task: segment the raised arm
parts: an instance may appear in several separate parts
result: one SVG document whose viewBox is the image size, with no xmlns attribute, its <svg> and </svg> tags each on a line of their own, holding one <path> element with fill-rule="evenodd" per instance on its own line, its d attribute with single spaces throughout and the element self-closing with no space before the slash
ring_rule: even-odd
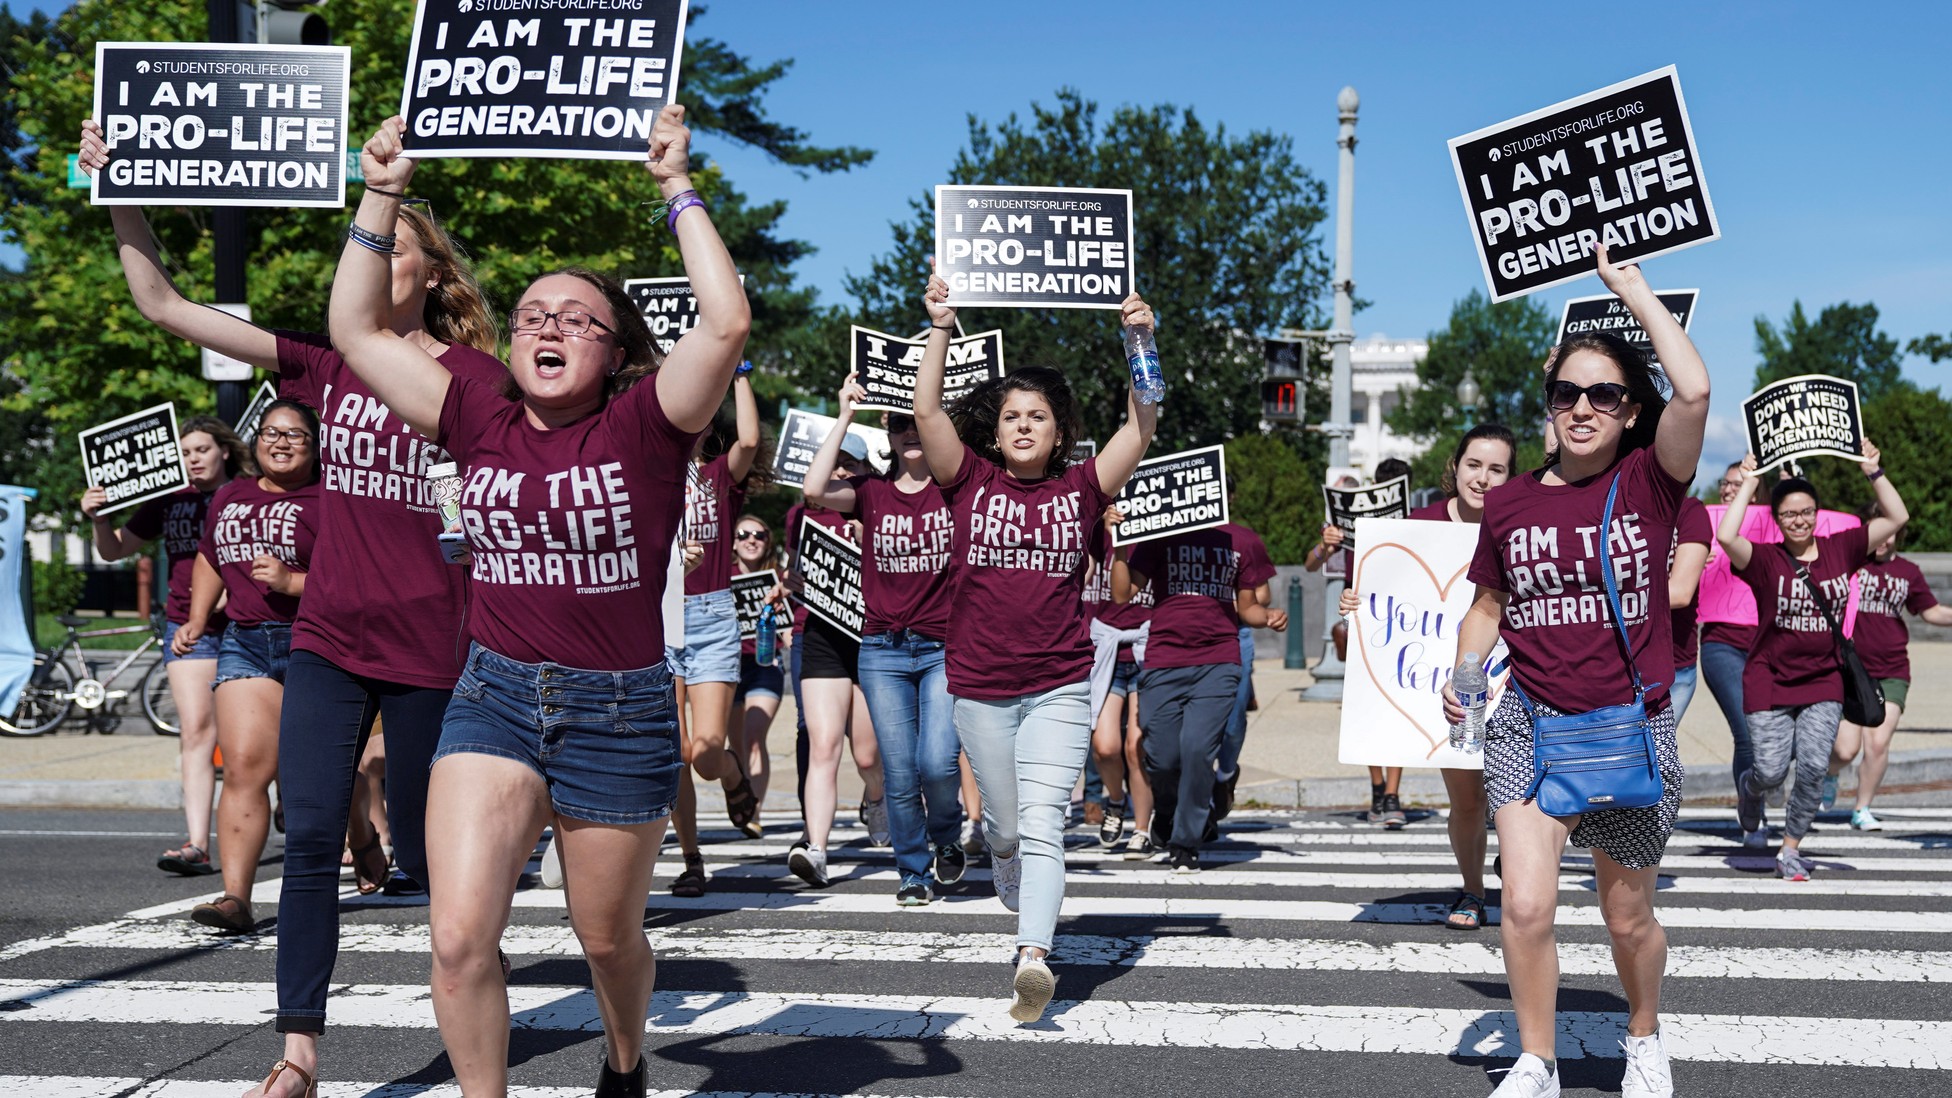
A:
<svg viewBox="0 0 1952 1098">
<path fill-rule="evenodd" d="M 1753 555 L 1754 545 L 1740 533 L 1748 508 L 1760 482 L 1755 455 L 1751 453 L 1746 455 L 1740 467 L 1742 481 L 1728 505 L 1716 530 L 1716 541 L 1727 555 L 1732 569 L 1739 571 L 1746 569 Z"/>
<path fill-rule="evenodd" d="M 1670 569 L 1667 583 L 1670 609 L 1680 609 L 1691 605 L 1695 600 L 1700 579 L 1708 558 L 1709 546 L 1689 541 L 1675 547 L 1673 564 Z"/>
<path fill-rule="evenodd" d="M 1672 477 L 1683 482 L 1692 481 L 1699 458 L 1709 409 L 1710 383 L 1706 368 L 1690 338 L 1660 302 L 1636 264 L 1610 265 L 1603 245 L 1598 251 L 1598 267 L 1601 280 L 1626 306 L 1649 337 L 1671 387 L 1671 395 L 1663 411 L 1654 446 L 1660 465 Z"/>
<path fill-rule="evenodd" d="M 950 289 L 941 276 L 931 273 L 924 299 L 931 327 L 917 376 L 914 397 L 915 419 L 926 459 L 937 483 L 946 485 L 954 481 L 961 469 L 965 449 L 953 421 L 943 408 L 941 402 L 948 349 L 955 327 L 956 310 L 945 303 Z"/>
<path fill-rule="evenodd" d="M 848 479 L 836 475 L 839 455 L 851 421 L 855 402 L 866 393 L 851 371 L 838 394 L 838 420 L 811 461 L 804 479 L 803 490 L 806 498 L 811 502 L 841 513 L 853 514 L 856 501 L 856 491 Z"/>
<path fill-rule="evenodd" d="M 1100 487 L 1107 495 L 1116 495 L 1125 485 L 1146 453 L 1155 431 L 1158 408 L 1157 404 L 1142 404 L 1128 385 L 1126 420 L 1100 450 L 1096 466 Z M 1125 327 L 1155 328 L 1155 320 L 1152 310 L 1134 291 L 1122 303 L 1121 325 Z"/>
<path fill-rule="evenodd" d="M 751 471 L 762 440 L 762 429 L 757 401 L 750 380 L 750 367 L 742 363 L 732 382 L 734 400 L 736 436 L 726 454 L 729 474 L 735 483 L 744 481 Z"/>
<path fill-rule="evenodd" d="M 92 484 L 85 492 L 81 501 L 81 509 L 91 522 L 94 550 L 103 560 L 111 562 L 126 558 L 141 550 L 148 542 L 114 523 L 113 519 L 99 514 L 99 509 L 107 503 L 106 490 Z"/>
<path fill-rule="evenodd" d="M 1860 464 L 1863 471 L 1871 480 L 1874 495 L 1880 514 L 1867 522 L 1868 545 L 1874 548 L 1904 528 L 1909 518 L 1908 510 L 1898 491 L 1882 470 L 1879 451 L 1867 437 L 1863 442 L 1863 457 Z"/>
<path fill-rule="evenodd" d="M 391 330 L 391 265 L 394 255 L 397 214 L 415 166 L 404 152 L 404 119 L 396 116 L 385 121 L 364 146 L 361 158 L 366 184 L 332 284 L 329 311 L 330 337 L 351 370 L 412 430 L 434 439 L 452 376 L 422 345 Z"/>
<path fill-rule="evenodd" d="M 678 342 L 655 377 L 657 397 L 667 419 L 682 431 L 695 432 L 707 429 L 742 359 L 751 321 L 750 308 L 732 260 L 702 202 L 681 209 L 673 227 L 692 292 L 699 305 L 698 324 Z M 688 175 L 690 130 L 684 125 L 684 107 L 672 102 L 660 112 L 650 139 L 646 164 L 666 202 L 695 191 Z"/>
<path fill-rule="evenodd" d="M 146 320 L 200 347 L 273 371 L 278 367 L 275 335 L 229 313 L 185 299 L 169 277 L 142 209 L 135 206 L 113 206 L 111 212 L 120 261 L 135 305 Z M 106 166 L 110 156 L 99 124 L 91 119 L 82 122 L 78 166 L 90 176 Z"/>
</svg>

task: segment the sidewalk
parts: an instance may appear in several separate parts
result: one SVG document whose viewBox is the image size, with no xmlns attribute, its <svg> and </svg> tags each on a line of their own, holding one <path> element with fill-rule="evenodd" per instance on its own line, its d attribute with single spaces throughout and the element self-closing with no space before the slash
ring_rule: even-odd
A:
<svg viewBox="0 0 1952 1098">
<path fill-rule="evenodd" d="M 0 738 L 0 806 L 175 807 L 181 803 L 176 778 L 177 740 L 153 735 L 139 716 L 126 720 L 117 735 L 83 735 L 75 723 L 59 734 L 27 739 Z M 1300 693 L 1314 682 L 1306 671 L 1286 670 L 1276 658 L 1259 661 L 1254 672 L 1260 708 L 1251 714 L 1239 788 L 1239 799 L 1273 806 L 1310 807 L 1364 805 L 1369 799 L 1365 769 L 1337 762 L 1340 704 L 1302 701 Z M 1886 788 L 1952 781 L 1952 642 L 1914 641 L 1910 648 L 1913 676 L 1908 709 L 1894 738 Z M 1731 744 L 1720 711 L 1703 685 L 1681 727 L 1681 755 L 1689 773 L 1686 788 L 1689 801 L 1726 802 L 1733 794 L 1728 766 Z M 797 815 L 794 787 L 794 712 L 791 697 L 784 700 L 767 740 L 775 777 L 764 807 L 764 818 L 775 821 Z M 1405 801 L 1435 803 L 1443 801 L 1442 781 L 1435 770 L 1410 770 L 1403 778 Z M 716 783 L 698 783 L 702 818 L 716 821 L 724 805 Z M 839 798 L 846 807 L 858 802 L 862 782 L 844 755 Z M 1847 773 L 1842 786 L 1851 790 L 1855 778 Z"/>
</svg>

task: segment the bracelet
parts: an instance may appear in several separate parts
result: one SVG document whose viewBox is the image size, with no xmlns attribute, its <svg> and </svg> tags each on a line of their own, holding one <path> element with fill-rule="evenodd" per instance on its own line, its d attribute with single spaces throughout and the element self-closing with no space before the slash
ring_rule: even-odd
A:
<svg viewBox="0 0 1952 1098">
<path fill-rule="evenodd" d="M 376 234 L 358 225 L 356 221 L 349 224 L 347 232 L 348 238 L 377 253 L 390 256 L 395 250 L 397 242 L 397 234 Z"/>
<path fill-rule="evenodd" d="M 750 374 L 754 368 L 751 360 L 743 360 L 735 370 L 735 377 L 742 377 Z"/>
<path fill-rule="evenodd" d="M 686 190 L 668 200 L 666 220 L 668 228 L 675 233 L 677 219 L 681 213 L 692 207 L 705 208 L 705 204 L 695 190 Z"/>
<path fill-rule="evenodd" d="M 1874 482 L 1884 475 L 1884 470 L 1880 467 L 1866 474 L 1867 481 Z"/>
<path fill-rule="evenodd" d="M 393 198 L 405 205 L 428 205 L 430 200 L 423 198 L 410 197 L 402 191 L 389 190 L 362 183 L 366 191 Z"/>
<path fill-rule="evenodd" d="M 939 325 L 931 324 L 930 327 L 935 330 L 947 331 L 953 333 L 955 330 L 955 325 L 952 323 L 948 325 Z"/>
</svg>

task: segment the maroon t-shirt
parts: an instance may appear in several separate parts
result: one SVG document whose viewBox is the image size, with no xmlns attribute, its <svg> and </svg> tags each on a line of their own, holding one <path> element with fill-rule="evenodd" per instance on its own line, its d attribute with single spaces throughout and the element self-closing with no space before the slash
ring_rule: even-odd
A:
<svg viewBox="0 0 1952 1098">
<path fill-rule="evenodd" d="M 321 508 L 319 487 L 316 483 L 282 492 L 264 490 L 256 478 L 234 479 L 215 494 L 199 551 L 218 572 L 227 593 L 227 616 L 240 626 L 293 621 L 301 601 L 298 597 L 274 592 L 251 576 L 253 563 L 260 554 L 272 555 L 293 572 L 308 573 L 316 541 Z"/>
<path fill-rule="evenodd" d="M 701 544 L 703 555 L 701 563 L 684 577 L 686 596 L 708 594 L 729 589 L 733 563 L 732 531 L 738 515 L 742 511 L 746 494 L 743 487 L 732 480 L 726 457 L 720 456 L 699 467 L 686 463 L 691 472 L 686 481 L 685 537 Z"/>
<path fill-rule="evenodd" d="M 1732 569 L 1735 575 L 1749 585 L 1756 596 L 1759 622 L 1757 636 L 1743 674 L 1743 705 L 1746 713 L 1843 700 L 1842 681 L 1834 634 L 1823 613 L 1796 572 L 1795 564 L 1783 544 L 1754 544 L 1748 567 Z M 1840 621 L 1848 601 L 1850 575 L 1867 561 L 1867 528 L 1859 526 L 1816 538 L 1818 558 L 1804 564 Z"/>
<path fill-rule="evenodd" d="M 1630 648 L 1652 712 L 1665 707 L 1673 674 L 1673 650 L 1664 565 L 1686 484 L 1668 475 L 1650 447 L 1633 450 L 1603 473 L 1573 484 L 1545 485 L 1537 472 L 1515 477 L 1487 493 L 1477 550 L 1468 574 L 1473 583 L 1510 594 L 1500 634 L 1510 652 L 1513 672 L 1527 696 L 1565 712 L 1581 712 L 1632 701 L 1632 679 L 1615 629 L 1600 567 L 1603 559 L 1614 569 Z M 1621 480 L 1608 537 L 1599 537 L 1607 493 L 1617 472 Z"/>
<path fill-rule="evenodd" d="M 1153 587 L 1149 583 L 1136 589 L 1127 603 L 1119 604 L 1112 600 L 1110 581 L 1113 556 L 1110 536 L 1100 524 L 1090 540 L 1089 551 L 1094 562 L 1081 594 L 1086 621 L 1103 621 L 1107 626 L 1122 630 L 1137 629 L 1150 621 L 1154 604 Z M 1115 657 L 1119 662 L 1133 662 L 1136 654 L 1132 645 L 1120 644 Z"/>
<path fill-rule="evenodd" d="M 1700 631 L 1699 644 L 1718 643 L 1728 645 L 1746 653 L 1753 648 L 1756 634 L 1755 627 L 1747 625 L 1725 622 L 1702 622 Z"/>
<path fill-rule="evenodd" d="M 1867 561 L 1859 573 L 1860 591 L 1853 641 L 1867 672 L 1874 678 L 1910 680 L 1908 649 L 1909 634 L 1900 612 L 1908 610 L 1916 616 L 1939 604 L 1915 562 L 1895 556 L 1884 562 Z"/>
<path fill-rule="evenodd" d="M 787 512 L 783 544 L 789 556 L 797 563 L 798 547 L 803 517 L 837 532 L 851 542 L 853 535 L 846 516 L 838 512 L 800 502 L 792 505 Z M 805 633 L 809 612 L 804 602 L 797 595 L 789 598 L 793 608 L 792 622 L 796 635 Z"/>
<path fill-rule="evenodd" d="M 1085 682 L 1094 657 L 1084 617 L 1082 590 L 1091 527 L 1099 526 L 1108 498 L 1098 483 L 1095 457 L 1042 480 L 1021 482 L 965 445 L 958 475 L 943 491 L 954 512 L 954 558 L 960 571 L 953 587 L 946 663 L 949 692 L 960 698 L 1000 700 Z"/>
<path fill-rule="evenodd" d="M 919 492 L 905 493 L 890 479 L 872 476 L 851 478 L 856 500 L 854 514 L 863 524 L 863 561 L 864 635 L 909 630 L 935 640 L 945 640 L 948 634 L 952 525 L 949 503 L 931 478 Z"/>
<path fill-rule="evenodd" d="M 1239 589 L 1258 586 L 1273 574 L 1258 536 L 1245 528 L 1231 524 L 1140 543 L 1133 550 L 1129 568 L 1147 579 L 1157 593 L 1147 644 L 1145 666 L 1149 669 L 1240 663 L 1236 602 Z"/>
<path fill-rule="evenodd" d="M 1450 499 L 1445 497 L 1439 499 L 1432 503 L 1412 511 L 1407 515 L 1408 519 L 1423 521 L 1455 521 L 1449 510 Z"/>
<path fill-rule="evenodd" d="M 496 653 L 527 663 L 551 662 L 584 669 L 615 671 L 655 666 L 665 657 L 662 604 L 671 547 L 684 513 L 685 470 L 695 435 L 669 423 L 657 398 L 655 380 L 642 381 L 580 421 L 551 431 L 531 425 L 522 404 L 507 401 L 497 388 L 458 376 L 450 386 L 441 413 L 438 439 L 462 465 L 461 523 L 470 543 L 474 640 Z"/>
<path fill-rule="evenodd" d="M 1683 499 L 1672 544 L 1668 556 L 1668 570 L 1672 570 L 1676 551 L 1681 544 L 1699 544 L 1714 547 L 1715 538 L 1706 507 L 1700 500 L 1691 496 Z M 1677 670 L 1695 666 L 1698 656 L 1696 626 L 1699 591 L 1697 587 L 1696 597 L 1686 607 L 1670 608 L 1674 648 L 1674 663 Z"/>
<path fill-rule="evenodd" d="M 281 375 L 280 395 L 317 409 L 320 420 L 321 510 L 311 570 L 292 636 L 292 649 L 315 652 L 342 669 L 382 681 L 435 689 L 452 689 L 468 644 L 463 622 L 465 568 L 445 563 L 437 541 L 442 525 L 426 484 L 427 467 L 450 460 L 445 452 L 401 422 L 346 365 L 323 334 L 276 332 Z M 500 396 L 509 374 L 496 358 L 464 344 L 451 344 L 437 359 L 457 379 L 468 378 Z"/>
<path fill-rule="evenodd" d="M 156 498 L 140 504 L 122 528 L 145 542 L 161 538 L 167 564 L 168 591 L 165 608 L 165 620 L 180 626 L 188 621 L 195 560 L 203 537 L 207 511 L 214 494 L 191 487 L 169 495 Z M 222 631 L 228 620 L 226 613 L 219 609 L 212 612 L 206 626 L 206 634 L 215 635 Z"/>
</svg>

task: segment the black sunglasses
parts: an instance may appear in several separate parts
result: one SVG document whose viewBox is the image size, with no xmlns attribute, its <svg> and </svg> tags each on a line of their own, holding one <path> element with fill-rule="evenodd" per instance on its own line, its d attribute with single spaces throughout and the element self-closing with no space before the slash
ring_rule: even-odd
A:
<svg viewBox="0 0 1952 1098">
<path fill-rule="evenodd" d="M 1623 384 L 1607 382 L 1583 387 L 1567 380 L 1555 380 L 1546 386 L 1546 401 L 1553 411 L 1565 411 L 1575 407 L 1583 394 L 1594 412 L 1610 414 L 1618 411 L 1631 391 Z"/>
<path fill-rule="evenodd" d="M 766 541 L 769 535 L 763 531 L 748 531 L 735 532 L 734 541 Z"/>
<path fill-rule="evenodd" d="M 889 431 L 898 433 L 912 428 L 915 423 L 914 417 L 908 415 L 891 413 L 888 417 L 887 424 Z"/>
</svg>

